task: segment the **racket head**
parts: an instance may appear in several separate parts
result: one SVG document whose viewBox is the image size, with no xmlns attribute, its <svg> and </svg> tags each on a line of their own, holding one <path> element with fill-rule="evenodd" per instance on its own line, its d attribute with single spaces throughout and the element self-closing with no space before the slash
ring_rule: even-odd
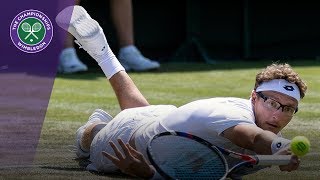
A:
<svg viewBox="0 0 320 180">
<path fill-rule="evenodd" d="M 39 22 L 37 22 L 33 24 L 32 27 L 32 31 L 35 32 L 39 32 L 41 30 L 42 26 Z"/>
<path fill-rule="evenodd" d="M 156 135 L 150 140 L 148 144 L 147 151 L 148 157 L 150 161 L 156 169 L 164 178 L 169 179 L 221 179 L 225 178 L 228 172 L 228 166 L 226 161 L 224 157 L 218 149 L 212 146 L 212 144 L 196 136 L 187 133 L 181 132 L 173 132 L 164 132 Z"/>
<path fill-rule="evenodd" d="M 31 32 L 31 27 L 29 23 L 25 22 L 21 25 L 22 30 L 25 32 Z"/>
</svg>

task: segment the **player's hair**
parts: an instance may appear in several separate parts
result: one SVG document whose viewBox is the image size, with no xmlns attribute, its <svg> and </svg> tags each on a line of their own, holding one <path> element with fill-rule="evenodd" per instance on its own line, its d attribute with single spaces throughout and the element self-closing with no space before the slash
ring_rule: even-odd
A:
<svg viewBox="0 0 320 180">
<path fill-rule="evenodd" d="M 307 89 L 307 87 L 306 83 L 302 81 L 302 80 L 299 76 L 299 74 L 294 71 L 290 65 L 286 63 L 284 64 L 272 63 L 274 64 L 272 64 L 268 66 L 259 73 L 256 76 L 256 80 L 254 88 L 254 90 L 256 90 L 258 86 L 262 84 L 264 82 L 269 81 L 275 79 L 284 79 L 289 82 L 291 83 L 295 83 L 298 87 L 300 91 L 301 100 L 304 97 Z"/>
</svg>

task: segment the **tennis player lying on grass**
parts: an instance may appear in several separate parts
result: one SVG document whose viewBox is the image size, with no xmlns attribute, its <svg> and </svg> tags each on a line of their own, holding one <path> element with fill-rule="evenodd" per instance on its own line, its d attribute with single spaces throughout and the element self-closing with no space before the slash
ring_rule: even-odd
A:
<svg viewBox="0 0 320 180">
<path fill-rule="evenodd" d="M 189 103 L 178 108 L 172 105 L 150 105 L 144 96 L 142 95 L 115 56 L 109 46 L 102 30 L 98 23 L 90 17 L 81 6 L 68 7 L 58 14 L 56 20 L 59 26 L 70 32 L 77 40 L 80 45 L 97 61 L 113 88 L 122 111 L 113 118 L 107 113 L 99 109 L 90 116 L 88 122 L 78 129 L 76 138 L 78 150 L 76 155 L 80 158 L 88 158 L 91 162 L 86 169 L 102 172 L 112 172 L 120 169 L 123 173 L 143 178 L 157 178 L 157 173 L 150 164 L 146 152 L 147 142 L 156 134 L 170 130 L 187 132 L 200 137 L 216 145 L 242 153 L 251 154 L 291 154 L 289 147 L 290 141 L 282 137 L 280 132 L 290 121 L 298 109 L 298 103 L 305 95 L 307 86 L 288 64 L 273 64 L 267 67 L 257 74 L 255 84 L 249 100 L 231 97 L 215 98 L 199 100 Z M 292 171 L 297 169 L 299 165 L 299 158 L 293 154 L 289 165 L 280 166 L 281 171 Z M 229 177 L 240 177 L 248 173 L 252 173 L 264 167 L 257 167 L 240 174 L 233 174 Z M 73 9 L 73 13 L 70 22 L 66 16 Z M 231 160 L 227 162 L 232 166 L 238 160 Z"/>
</svg>

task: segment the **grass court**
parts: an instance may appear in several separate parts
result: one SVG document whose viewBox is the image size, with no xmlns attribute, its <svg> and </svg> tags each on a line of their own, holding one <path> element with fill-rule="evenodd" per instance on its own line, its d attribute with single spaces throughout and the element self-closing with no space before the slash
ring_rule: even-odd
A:
<svg viewBox="0 0 320 180">
<path fill-rule="evenodd" d="M 0 179 L 125 179 L 130 177 L 119 174 L 97 175 L 84 170 L 72 159 L 76 156 L 70 151 L 73 144 L 76 130 L 85 122 L 94 109 L 102 108 L 114 116 L 120 111 L 116 98 L 110 85 L 100 69 L 93 67 L 90 71 L 82 74 L 58 75 L 55 80 L 51 97 L 42 130 L 36 156 L 33 165 L 29 167 L 8 167 L 0 169 Z M 136 73 L 128 73 L 151 104 L 171 104 L 179 106 L 197 99 L 224 96 L 230 96 L 248 98 L 253 88 L 256 74 L 259 70 L 273 61 L 238 61 L 233 62 L 225 62 L 213 65 L 198 63 L 163 63 L 160 70 L 154 72 Z M 285 138 L 290 139 L 298 135 L 303 135 L 309 138 L 311 145 L 311 150 L 309 154 L 301 158 L 301 165 L 298 171 L 292 172 L 280 172 L 276 166 L 255 174 L 247 176 L 243 179 L 319 179 L 320 173 L 320 144 L 319 140 L 320 134 L 320 61 L 312 60 L 293 60 L 289 62 L 293 67 L 307 83 L 308 89 L 306 96 L 299 105 L 299 111 L 288 125 L 282 132 Z"/>
</svg>

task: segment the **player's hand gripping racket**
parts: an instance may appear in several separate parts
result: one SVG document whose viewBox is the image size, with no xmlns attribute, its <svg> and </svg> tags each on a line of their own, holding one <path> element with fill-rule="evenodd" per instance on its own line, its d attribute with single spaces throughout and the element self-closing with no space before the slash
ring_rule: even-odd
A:
<svg viewBox="0 0 320 180">
<path fill-rule="evenodd" d="M 289 164 L 291 157 L 290 155 L 258 155 L 252 156 L 238 153 L 212 145 L 212 144 L 196 136 L 182 132 L 163 132 L 153 137 L 149 142 L 147 152 L 149 159 L 159 173 L 166 179 L 195 179 L 199 178 L 222 179 L 226 178 L 229 173 L 244 166 L 253 165 L 285 165 Z M 230 156 L 242 160 L 242 162 L 229 169 L 227 162 L 223 155 Z"/>
</svg>

